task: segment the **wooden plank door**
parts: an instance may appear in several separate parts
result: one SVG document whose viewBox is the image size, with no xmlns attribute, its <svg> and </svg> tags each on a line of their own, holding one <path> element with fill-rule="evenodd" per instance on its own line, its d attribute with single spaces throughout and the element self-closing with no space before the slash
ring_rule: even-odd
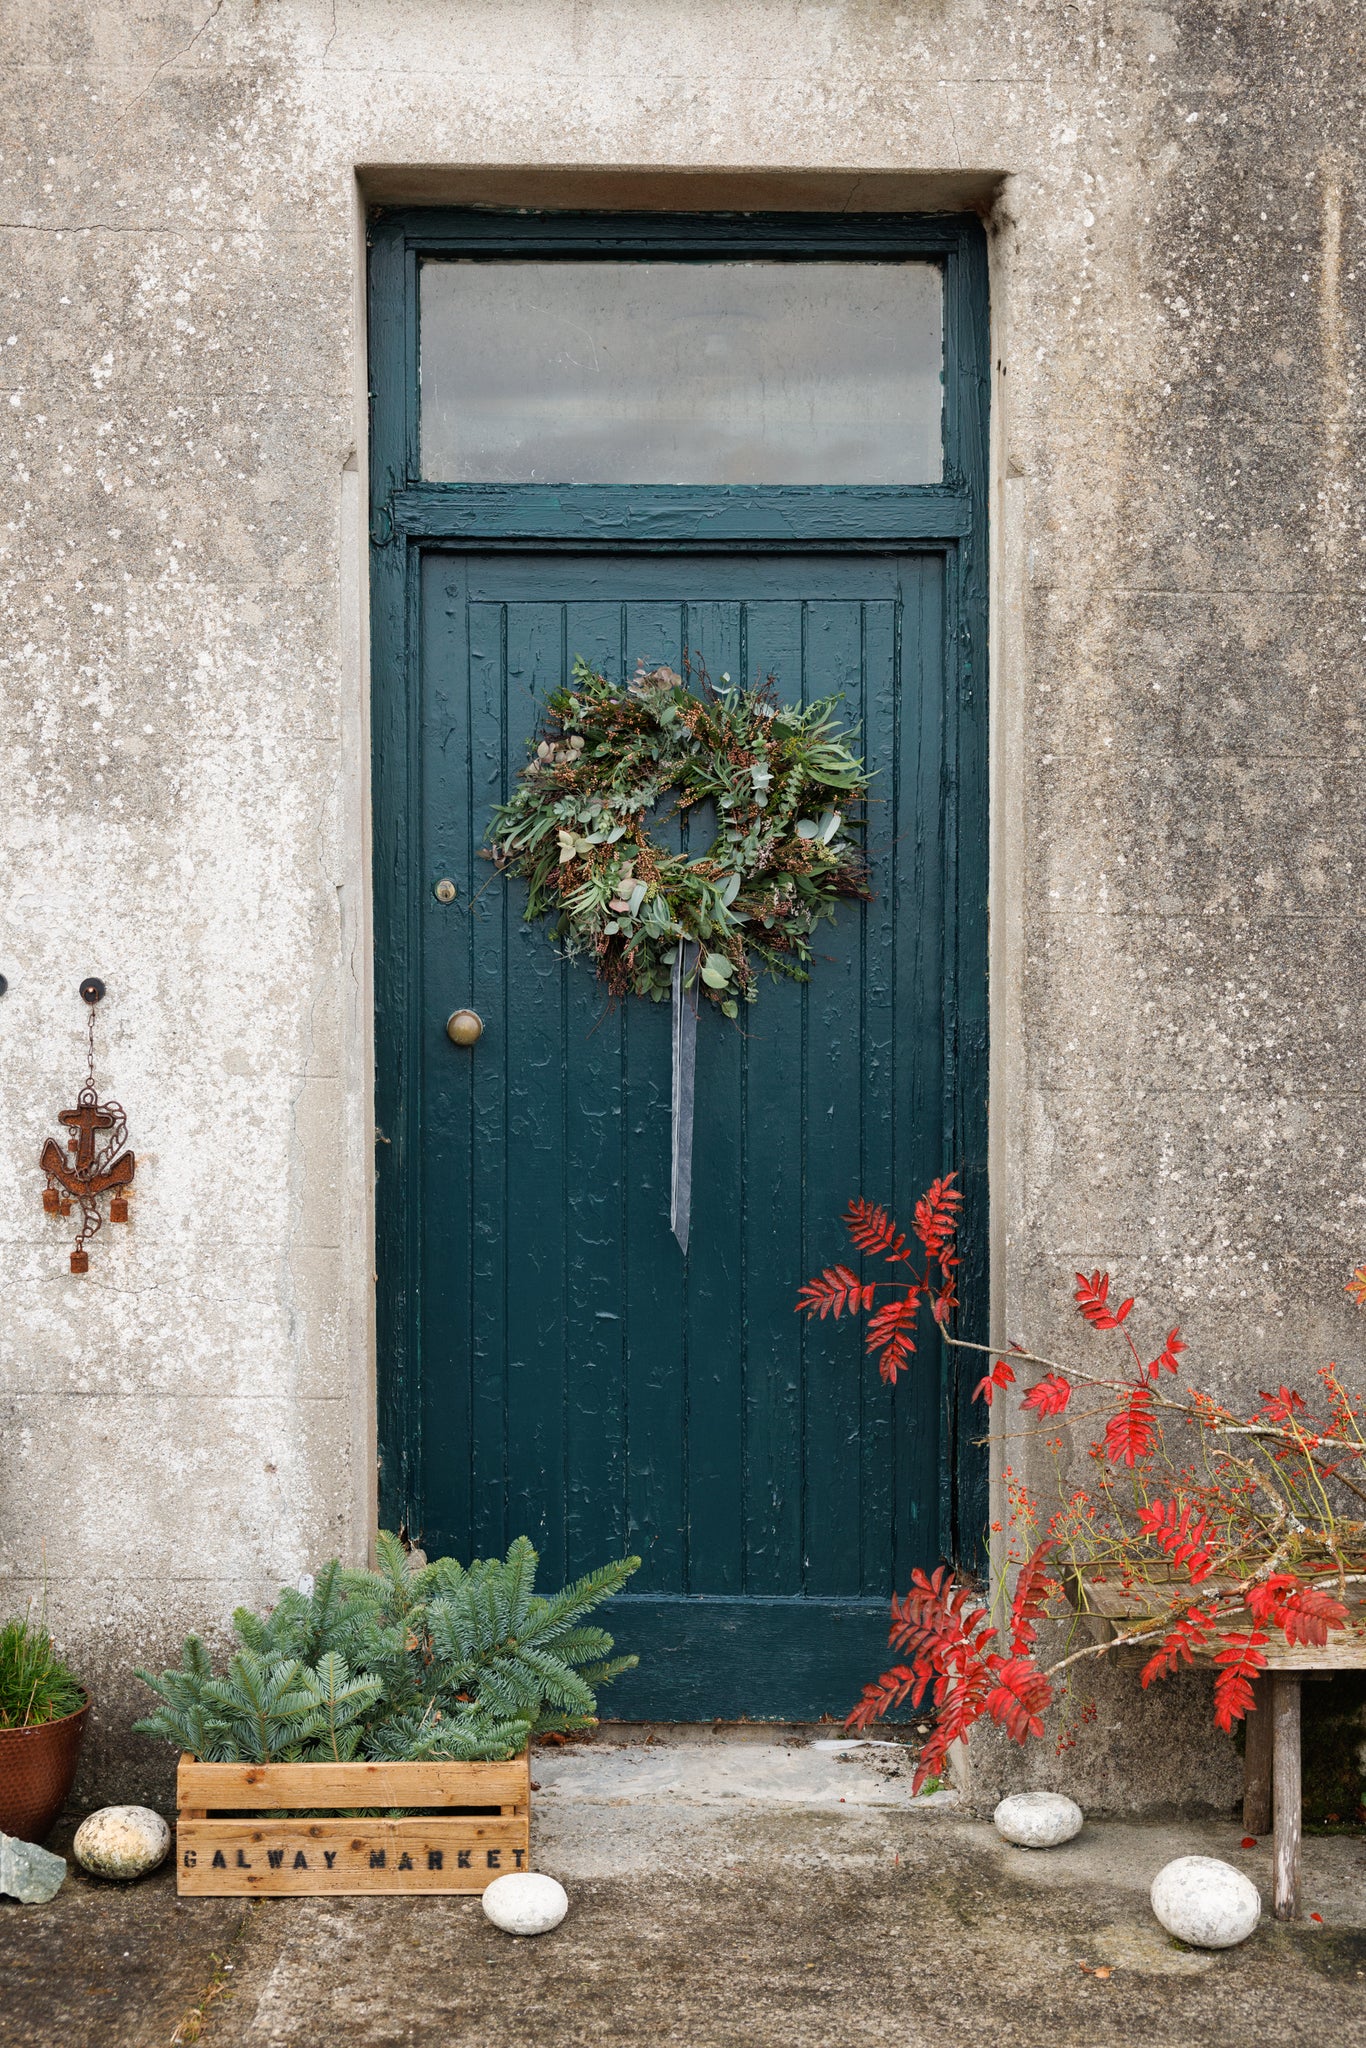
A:
<svg viewBox="0 0 1366 2048">
<path fill-rule="evenodd" d="M 885 1633 L 886 1590 L 942 1551 L 940 1470 L 947 1450 L 936 1362 L 894 1399 L 845 1325 L 805 1323 L 792 1312 L 797 1284 L 839 1244 L 839 1214 L 853 1191 L 917 1188 L 942 1168 L 945 1089 L 945 571 L 943 554 L 648 555 L 608 553 L 428 554 L 421 576 L 421 1242 L 423 1543 L 462 1555 L 499 1550 L 525 1530 L 553 1581 L 627 1550 L 645 1561 L 615 1626 L 644 1662 L 612 1700 L 612 1711 L 657 1715 L 822 1713 L 846 1703 L 850 1672 L 874 1661 Z M 668 1008 L 633 1000 L 613 1006 L 584 962 L 561 959 L 545 922 L 524 923 L 525 885 L 497 876 L 479 856 L 492 806 L 506 796 L 543 702 L 579 655 L 618 678 L 641 660 L 754 681 L 772 674 L 780 697 L 805 699 L 842 689 L 874 780 L 867 835 L 877 895 L 822 929 L 809 985 L 766 983 L 735 1025 L 708 1011 L 699 1020 L 692 1240 L 685 1259 L 669 1229 L 670 1053 Z M 468 1050 L 445 1038 L 448 1013 L 465 1005 L 484 1018 L 484 1036 Z M 441 876 L 456 882 L 450 905 L 432 893 Z"/>
<path fill-rule="evenodd" d="M 964 1299 L 986 1301 L 986 487 L 989 345 L 985 235 L 973 216 L 585 213 L 381 207 L 370 219 L 371 613 L 376 1026 L 377 1350 L 381 1516 L 431 1549 L 486 1553 L 526 1529 L 541 1549 L 546 1582 L 628 1549 L 645 1561 L 612 1626 L 643 1663 L 603 1704 L 624 1717 L 803 1717 L 845 1711 L 885 1651 L 887 1597 L 914 1565 L 977 1553 L 985 1520 L 985 1464 L 968 1372 L 928 1334 L 912 1374 L 885 1390 L 849 1323 L 804 1325 L 792 1311 L 798 1283 L 843 1248 L 839 1214 L 853 1193 L 906 1205 L 933 1174 L 958 1166 L 966 1193 Z M 541 704 L 579 654 L 624 678 L 638 659 L 774 682 L 789 699 L 843 688 L 875 776 L 868 837 L 877 897 L 822 929 L 809 986 L 765 984 L 737 1023 L 700 1018 L 691 1250 L 684 1261 L 668 1229 L 670 1056 L 667 1011 L 634 999 L 612 1010 L 584 961 L 561 962 L 545 927 L 524 926 L 522 892 L 478 857 L 491 807 L 511 785 Z M 476 1008 L 487 1027 L 472 1050 L 450 1044 L 444 1022 L 455 1007 Z"/>
</svg>

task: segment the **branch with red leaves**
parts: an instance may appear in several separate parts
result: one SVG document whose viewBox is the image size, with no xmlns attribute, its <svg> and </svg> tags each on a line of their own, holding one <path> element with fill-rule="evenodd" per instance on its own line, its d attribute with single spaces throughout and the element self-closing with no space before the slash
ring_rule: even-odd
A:
<svg viewBox="0 0 1366 2048">
<path fill-rule="evenodd" d="M 1349 1393 L 1335 1365 L 1319 1369 L 1317 1405 L 1285 1384 L 1264 1394 L 1252 1415 L 1240 1415 L 1200 1390 L 1172 1387 L 1188 1345 L 1174 1326 L 1149 1359 L 1133 1337 L 1134 1296 L 1112 1301 L 1109 1272 L 1076 1273 L 1075 1307 L 1092 1334 L 1120 1345 L 1119 1370 L 1096 1369 L 1011 1346 L 975 1344 L 952 1333 L 960 1194 L 950 1175 L 935 1181 L 915 1208 L 911 1234 L 924 1250 L 922 1266 L 889 1211 L 859 1199 L 844 1218 L 856 1253 L 900 1269 L 893 1281 L 831 1266 L 802 1289 L 796 1307 L 808 1315 L 868 1314 L 867 1346 L 890 1384 L 909 1366 L 920 1305 L 926 1299 L 948 1345 L 996 1358 L 974 1389 L 986 1407 L 1015 1394 L 1025 1426 L 1005 1424 L 1005 1435 L 1043 1436 L 1057 1467 L 1057 1505 L 1050 1513 L 1008 1470 L 1009 1523 L 992 1524 L 1018 1569 L 1008 1619 L 998 1628 L 982 1595 L 941 1566 L 931 1575 L 916 1570 L 909 1594 L 892 1603 L 891 1645 L 903 1658 L 866 1687 L 847 1724 L 860 1729 L 908 1702 L 916 1709 L 929 1697 L 936 1725 L 921 1754 L 915 1789 L 944 1766 L 949 1748 L 985 1716 L 1020 1743 L 1041 1736 L 1060 1673 L 1126 1645 L 1153 1645 L 1140 1676 L 1144 1687 L 1199 1659 L 1213 1665 L 1215 1724 L 1228 1731 L 1254 1707 L 1254 1681 L 1277 1634 L 1290 1646 L 1324 1646 L 1332 1629 L 1366 1633 L 1366 1527 L 1354 1505 L 1366 1501 L 1366 1436 L 1361 1399 Z M 1073 1622 L 1106 1587 L 1128 1618 L 1109 1641 L 1086 1643 L 1042 1667 L 1035 1653 L 1046 1621 Z M 1078 1418 L 1077 1393 L 1100 1398 L 1089 1455 L 1098 1476 L 1089 1487 L 1072 1483 L 1060 1420 Z M 1353 1275 L 1347 1290 L 1366 1308 L 1365 1266 Z"/>
<path fill-rule="evenodd" d="M 927 1299 L 936 1322 L 943 1328 L 957 1302 L 954 1276 L 959 1263 L 954 1242 L 962 1196 L 952 1173 L 934 1181 L 915 1206 L 911 1229 L 924 1251 L 924 1265 L 898 1275 L 895 1280 L 863 1280 L 843 1264 L 826 1268 L 800 1289 L 795 1307 L 799 1313 L 822 1318 L 871 1310 L 879 1288 L 895 1289 L 894 1296 L 873 1310 L 865 1347 L 877 1356 L 882 1380 L 893 1385 L 915 1351 L 915 1334 L 921 1302 Z M 859 1198 L 850 1203 L 843 1220 L 854 1247 L 864 1258 L 876 1258 L 893 1267 L 909 1267 L 913 1254 L 904 1234 L 886 1209 Z"/>
</svg>

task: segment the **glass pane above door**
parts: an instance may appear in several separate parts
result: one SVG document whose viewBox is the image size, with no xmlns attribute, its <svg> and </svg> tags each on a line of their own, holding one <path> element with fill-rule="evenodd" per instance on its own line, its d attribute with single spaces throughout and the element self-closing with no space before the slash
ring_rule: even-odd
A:
<svg viewBox="0 0 1366 2048">
<path fill-rule="evenodd" d="M 942 478 L 943 272 L 930 261 L 440 260 L 424 262 L 420 279 L 421 472 L 429 481 L 727 485 L 921 485 Z"/>
</svg>

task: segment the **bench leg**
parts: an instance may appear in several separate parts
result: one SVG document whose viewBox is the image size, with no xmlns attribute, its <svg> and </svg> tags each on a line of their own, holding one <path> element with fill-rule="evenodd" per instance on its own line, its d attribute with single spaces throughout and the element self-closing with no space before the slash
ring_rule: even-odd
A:
<svg viewBox="0 0 1366 2048">
<path fill-rule="evenodd" d="M 1244 1833 L 1261 1838 L 1270 1832 L 1272 1823 L 1272 1781 L 1273 1725 L 1272 1682 L 1270 1674 L 1262 1673 L 1253 1683 L 1257 1706 L 1245 1721 L 1245 1786 L 1243 1808 Z"/>
<path fill-rule="evenodd" d="M 1299 1905 L 1301 1838 L 1301 1764 L 1300 1681 L 1297 1675 L 1276 1673 L 1273 1680 L 1274 1757 L 1273 1762 L 1274 1802 L 1274 1877 L 1273 1908 L 1276 1919 L 1289 1922 L 1297 1916 Z"/>
</svg>

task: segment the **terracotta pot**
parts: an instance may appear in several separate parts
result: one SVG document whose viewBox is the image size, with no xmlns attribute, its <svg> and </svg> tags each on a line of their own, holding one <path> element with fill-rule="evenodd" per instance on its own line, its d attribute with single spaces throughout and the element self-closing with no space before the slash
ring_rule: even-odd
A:
<svg viewBox="0 0 1366 2048">
<path fill-rule="evenodd" d="M 62 1719 L 26 1728 L 0 1728 L 0 1831 L 32 1843 L 41 1843 L 53 1825 L 69 1793 L 75 1774 L 91 1702 L 88 1695 L 83 1707 Z"/>
</svg>

